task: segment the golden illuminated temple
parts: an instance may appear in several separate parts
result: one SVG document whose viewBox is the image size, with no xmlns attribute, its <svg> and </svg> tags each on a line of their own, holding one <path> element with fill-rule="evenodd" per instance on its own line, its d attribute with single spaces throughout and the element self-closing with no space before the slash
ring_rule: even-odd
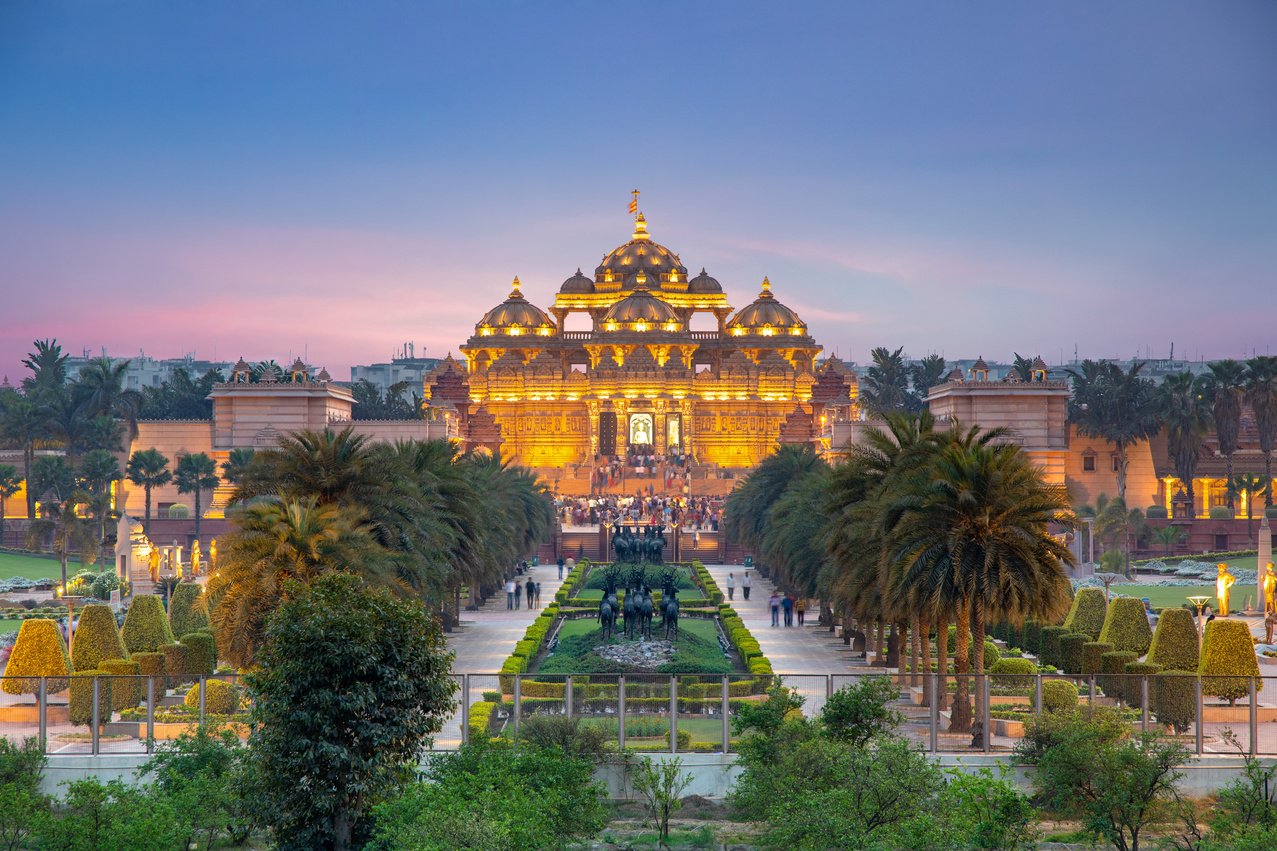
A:
<svg viewBox="0 0 1277 851">
<path fill-rule="evenodd" d="M 692 277 L 676 253 L 652 240 L 641 212 L 629 241 L 605 255 L 590 278 L 579 271 L 562 283 L 547 313 L 527 300 L 516 277 L 508 297 L 481 318 L 463 347 L 464 364 L 449 356 L 424 382 L 431 405 L 457 411 L 463 441 L 470 447 L 484 447 L 532 468 L 556 468 L 634 452 L 656 455 L 690 455 L 697 464 L 729 468 L 750 468 L 783 442 L 820 442 L 826 417 L 854 415 L 857 392 L 855 376 L 834 358 L 816 370 L 817 346 L 799 315 L 776 299 L 766 277 L 754 302 L 735 312 L 719 282 L 704 271 Z M 592 330 L 564 331 L 572 314 L 587 314 Z M 697 315 L 714 330 L 691 330 Z"/>
</svg>

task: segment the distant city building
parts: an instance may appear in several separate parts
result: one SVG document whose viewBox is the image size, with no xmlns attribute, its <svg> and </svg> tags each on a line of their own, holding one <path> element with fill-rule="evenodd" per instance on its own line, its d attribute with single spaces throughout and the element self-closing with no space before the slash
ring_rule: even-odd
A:
<svg viewBox="0 0 1277 851">
<path fill-rule="evenodd" d="M 392 385 L 407 381 L 413 392 L 420 393 L 426 377 L 440 362 L 439 358 L 416 357 L 415 342 L 405 342 L 402 348 L 396 351 L 389 362 L 351 366 L 351 384 L 365 380 L 377 387 L 384 395 Z"/>
<path fill-rule="evenodd" d="M 177 369 L 185 369 L 193 378 L 198 378 L 210 370 L 220 370 L 224 375 L 229 373 L 233 361 L 199 359 L 190 354 L 177 358 L 155 359 L 140 351 L 135 355 L 125 357 L 109 354 L 104 347 L 98 354 L 91 354 L 86 348 L 80 356 L 71 355 L 67 358 L 66 366 L 68 377 L 75 378 L 90 361 L 106 356 L 117 362 L 127 359 L 128 363 L 124 376 L 124 388 L 130 390 L 140 390 L 147 387 L 157 388 L 170 379 Z"/>
</svg>

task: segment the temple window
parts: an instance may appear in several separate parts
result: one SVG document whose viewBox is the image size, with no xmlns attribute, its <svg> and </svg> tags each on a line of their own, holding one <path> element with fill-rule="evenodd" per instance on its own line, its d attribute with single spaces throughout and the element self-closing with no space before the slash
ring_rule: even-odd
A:
<svg viewBox="0 0 1277 851">
<path fill-rule="evenodd" d="M 1096 466 L 1094 454 L 1084 454 L 1082 460 L 1082 468 L 1084 472 L 1095 472 Z"/>
</svg>

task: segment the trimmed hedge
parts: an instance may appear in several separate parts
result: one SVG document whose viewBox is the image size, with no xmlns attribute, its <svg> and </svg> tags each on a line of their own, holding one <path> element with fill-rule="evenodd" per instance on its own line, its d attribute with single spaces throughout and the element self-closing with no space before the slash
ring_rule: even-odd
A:
<svg viewBox="0 0 1277 851">
<path fill-rule="evenodd" d="M 1195 673 L 1191 672 L 1170 670 L 1157 673 L 1152 679 L 1153 688 L 1151 694 L 1152 708 L 1158 722 L 1169 726 L 1177 733 L 1186 732 L 1196 720 Z"/>
<path fill-rule="evenodd" d="M 205 681 L 205 715 L 231 715 L 240 710 L 241 699 L 240 688 L 224 680 L 209 679 Z M 183 702 L 186 707 L 194 709 L 199 709 L 199 684 L 195 683 L 186 693 Z"/>
<path fill-rule="evenodd" d="M 209 620 L 206 612 L 202 611 L 199 604 L 203 589 L 200 584 L 192 582 L 181 582 L 173 591 L 169 606 L 169 622 L 172 634 L 176 636 L 182 636 L 209 628 Z"/>
<path fill-rule="evenodd" d="M 1199 663 L 1199 644 L 1196 622 L 1192 613 L 1182 608 L 1168 608 L 1162 610 L 1148 650 L 1147 661 L 1157 664 L 1167 670 L 1197 670 Z"/>
<path fill-rule="evenodd" d="M 167 686 L 165 675 L 165 661 L 163 653 L 151 652 L 132 654 L 131 661 L 138 663 L 141 675 L 151 678 L 155 681 L 154 693 L 157 700 L 164 696 Z M 144 696 L 146 693 L 146 684 L 144 680 L 140 687 Z"/>
<path fill-rule="evenodd" d="M 1044 681 L 1042 685 L 1042 696 L 1043 708 L 1049 712 L 1058 712 L 1071 710 L 1077 707 L 1079 693 L 1077 687 L 1072 683 L 1065 680 L 1054 679 Z"/>
<path fill-rule="evenodd" d="M 1126 674 L 1125 697 L 1127 704 L 1136 707 L 1143 707 L 1143 695 L 1142 680 L 1135 677 L 1149 678 L 1149 699 L 1150 711 L 1152 707 L 1153 685 L 1152 676 L 1163 670 L 1161 666 L 1153 663 L 1136 661 L 1127 663 L 1124 670 Z"/>
<path fill-rule="evenodd" d="M 140 595 L 134 597 L 126 616 L 123 631 L 123 639 L 129 653 L 148 652 L 160 652 L 160 646 L 175 643 L 176 639 L 171 630 L 160 598 L 154 595 Z"/>
<path fill-rule="evenodd" d="M 182 636 L 180 643 L 188 648 L 186 673 L 193 677 L 210 676 L 216 671 L 216 656 L 213 637 L 210 633 L 200 631 L 187 634 Z"/>
<path fill-rule="evenodd" d="M 82 726 L 92 724 L 93 698 L 93 683 L 96 679 L 99 683 L 99 722 L 103 724 L 111 720 L 112 710 L 111 681 L 102 677 L 102 672 L 95 670 L 73 672 L 70 676 L 69 719 L 71 724 Z"/>
<path fill-rule="evenodd" d="M 125 659 L 128 655 L 112 610 L 107 604 L 88 604 L 81 610 L 75 630 L 71 653 L 72 667 L 76 670 L 98 670 L 101 662 L 110 659 Z"/>
<path fill-rule="evenodd" d="M 1083 646 L 1091 641 L 1088 635 L 1076 633 L 1071 633 L 1060 638 L 1060 663 L 1059 667 L 1064 673 L 1076 676 L 1082 674 L 1083 666 Z"/>
<path fill-rule="evenodd" d="M 160 649 L 164 657 L 164 667 L 167 677 L 167 684 L 169 688 L 175 688 L 190 681 L 188 669 L 189 646 L 178 643 L 163 645 Z"/>
<path fill-rule="evenodd" d="M 2 680 L 4 692 L 11 694 L 39 694 L 39 679 L 16 679 L 47 677 L 46 692 L 52 694 L 65 690 L 68 686 L 68 676 L 71 671 L 71 664 L 61 628 L 57 622 L 47 619 L 30 619 L 22 622 Z"/>
<path fill-rule="evenodd" d="M 1202 689 L 1204 695 L 1217 696 L 1228 700 L 1231 706 L 1239 698 L 1249 695 L 1250 678 L 1258 677 L 1260 673 L 1249 628 L 1244 621 L 1225 618 L 1217 618 L 1206 624 L 1202 655 L 1199 671 L 1203 678 Z"/>
<path fill-rule="evenodd" d="M 1071 634 L 1069 630 L 1062 626 L 1049 626 L 1041 628 L 1040 641 L 1038 651 L 1039 660 L 1044 664 L 1061 667 L 1060 642 L 1064 635 Z"/>
<path fill-rule="evenodd" d="M 1103 655 L 1114 650 L 1113 645 L 1103 642 L 1086 642 L 1082 647 L 1082 675 L 1087 676 L 1097 675 L 1101 673 L 1101 660 Z"/>
<path fill-rule="evenodd" d="M 1106 695 L 1119 698 L 1125 702 L 1130 703 L 1128 698 L 1127 683 L 1125 676 L 1127 664 L 1137 661 L 1138 657 L 1133 651 L 1109 651 L 1102 655 L 1100 661 L 1100 674 L 1099 685 Z"/>
<path fill-rule="evenodd" d="M 1075 594 L 1071 608 L 1063 623 L 1064 627 L 1072 632 L 1088 635 L 1092 641 L 1098 640 L 1105 621 L 1108 605 L 1104 591 L 1097 588 L 1080 588 Z"/>
<path fill-rule="evenodd" d="M 112 659 L 101 662 L 100 672 L 111 677 L 112 708 L 117 711 L 138 706 L 142 701 L 141 695 L 142 683 L 139 663 L 130 659 Z"/>
<path fill-rule="evenodd" d="M 1111 600 L 1098 641 L 1112 644 L 1115 650 L 1132 652 L 1141 657 L 1149 650 L 1152 634 L 1145 606 L 1142 601 L 1134 598 L 1119 597 Z"/>
<path fill-rule="evenodd" d="M 1019 658 L 1000 658 L 988 669 L 991 676 L 991 682 L 994 687 L 1026 689 L 1032 686 L 1034 676 L 1037 672 L 1037 665 L 1029 659 Z"/>
<path fill-rule="evenodd" d="M 1025 622 L 1018 646 L 1020 646 L 1024 651 L 1035 655 L 1039 654 L 1041 638 L 1042 624 L 1036 620 L 1030 619 Z"/>
<path fill-rule="evenodd" d="M 481 738 L 489 736 L 493 717 L 498 704 L 494 702 L 482 701 L 471 704 L 468 721 L 470 729 L 470 736 L 473 738 L 477 737 Z"/>
</svg>

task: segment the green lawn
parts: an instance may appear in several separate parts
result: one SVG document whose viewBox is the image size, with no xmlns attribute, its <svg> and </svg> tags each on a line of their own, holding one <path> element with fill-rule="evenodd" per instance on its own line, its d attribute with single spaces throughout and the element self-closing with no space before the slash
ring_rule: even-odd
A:
<svg viewBox="0 0 1277 851">
<path fill-rule="evenodd" d="M 54 558 L 44 558 L 7 552 L 0 552 L 0 579 L 7 579 L 19 576 L 28 579 L 54 578 L 60 580 L 61 570 L 59 561 Z M 79 570 L 81 566 L 73 560 L 68 566 L 68 576 Z"/>
<path fill-rule="evenodd" d="M 535 672 L 544 674 L 593 673 L 619 673 L 617 666 L 592 653 L 593 648 L 601 643 L 601 632 L 595 619 L 576 619 L 565 622 L 559 634 L 559 645 L 554 655 L 544 660 Z M 669 670 L 690 673 L 737 673 L 733 663 L 724 657 L 718 644 L 718 635 L 715 622 L 707 619 L 684 618 L 679 620 L 679 634 L 675 644 L 676 651 L 672 662 L 668 664 Z M 660 638 L 659 620 L 653 619 L 653 637 Z"/>
<path fill-rule="evenodd" d="M 1187 602 L 1188 596 L 1208 596 L 1212 598 L 1210 605 L 1214 605 L 1215 589 L 1213 585 L 1177 586 L 1142 585 L 1114 584 L 1112 590 L 1125 596 L 1150 599 L 1152 607 L 1156 609 L 1179 606 Z M 1246 591 L 1234 585 L 1232 601 L 1235 605 L 1243 604 Z M 1249 592 L 1254 593 L 1253 589 L 1248 588 Z"/>
<path fill-rule="evenodd" d="M 20 628 L 22 621 L 15 619 L 0 619 L 0 634 L 12 632 L 17 632 Z"/>
</svg>

